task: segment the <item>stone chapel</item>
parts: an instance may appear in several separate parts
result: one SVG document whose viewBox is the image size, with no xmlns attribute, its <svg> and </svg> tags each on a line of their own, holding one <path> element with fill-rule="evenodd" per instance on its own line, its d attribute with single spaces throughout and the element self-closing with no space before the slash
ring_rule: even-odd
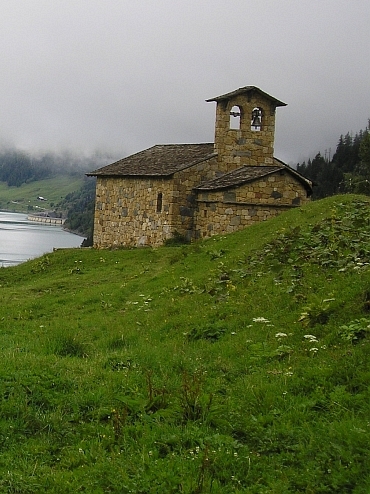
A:
<svg viewBox="0 0 370 494">
<path fill-rule="evenodd" d="M 175 235 L 181 235 L 189 241 L 235 231 L 268 219 L 284 211 L 301 205 L 308 201 L 312 193 L 312 182 L 281 161 L 274 157 L 275 109 L 287 105 L 254 86 L 247 86 L 205 101 L 216 102 L 215 143 L 157 145 L 86 174 L 97 177 L 93 242 L 95 247 L 102 248 L 125 246 L 158 246 Z"/>
</svg>

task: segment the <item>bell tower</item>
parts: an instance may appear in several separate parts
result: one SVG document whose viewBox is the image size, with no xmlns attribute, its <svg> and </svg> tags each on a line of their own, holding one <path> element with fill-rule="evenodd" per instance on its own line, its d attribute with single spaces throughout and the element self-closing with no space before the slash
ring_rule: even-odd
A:
<svg viewBox="0 0 370 494">
<path fill-rule="evenodd" d="M 215 150 L 218 154 L 220 171 L 227 172 L 245 165 L 273 165 L 275 124 L 275 115 L 276 107 L 287 105 L 254 86 L 247 86 L 226 94 L 205 101 L 209 102 L 216 102 L 215 143 Z"/>
</svg>

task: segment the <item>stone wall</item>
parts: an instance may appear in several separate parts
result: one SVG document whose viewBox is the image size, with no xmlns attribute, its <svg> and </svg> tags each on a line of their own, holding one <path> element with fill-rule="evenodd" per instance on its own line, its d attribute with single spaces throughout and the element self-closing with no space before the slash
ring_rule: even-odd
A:
<svg viewBox="0 0 370 494">
<path fill-rule="evenodd" d="M 194 215 L 196 207 L 196 195 L 192 189 L 202 182 L 215 178 L 219 172 L 218 166 L 217 157 L 204 161 L 175 174 L 173 180 L 174 188 L 172 206 L 173 204 L 173 230 L 178 232 L 189 240 L 193 239 L 195 225 L 194 222 Z"/>
<path fill-rule="evenodd" d="M 196 228 L 195 237 L 200 238 L 239 230 L 258 222 L 264 221 L 273 217 L 290 208 L 299 206 L 309 201 L 305 189 L 297 179 L 284 170 L 247 184 L 238 188 L 211 192 L 202 192 L 197 199 Z"/>
<path fill-rule="evenodd" d="M 217 161 L 216 157 L 176 173 L 169 179 L 112 177 L 106 178 L 97 176 L 95 213 L 94 220 L 94 246 L 100 248 L 124 246 L 142 246 L 146 245 L 159 246 L 167 239 L 171 238 L 175 231 L 189 239 L 193 238 L 194 228 L 194 212 L 196 204 L 196 198 L 192 189 L 201 182 L 215 177 L 217 170 Z M 161 193 L 161 207 L 158 211 L 158 197 Z"/>
<path fill-rule="evenodd" d="M 159 179 L 151 179 L 104 178 L 98 177 L 96 187 L 96 198 L 94 222 L 94 247 L 101 248 L 127 246 L 160 245 L 167 238 L 171 238 L 171 217 L 172 213 L 170 199 L 172 197 L 173 187 L 171 180 Z M 160 194 L 162 194 L 162 205 L 158 204 Z"/>
</svg>

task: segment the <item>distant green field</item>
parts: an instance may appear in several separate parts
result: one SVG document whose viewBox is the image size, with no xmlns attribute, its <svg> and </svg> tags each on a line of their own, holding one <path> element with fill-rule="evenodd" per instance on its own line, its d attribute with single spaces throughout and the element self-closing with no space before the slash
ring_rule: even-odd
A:
<svg viewBox="0 0 370 494">
<path fill-rule="evenodd" d="M 0 182 L 0 209 L 17 212 L 22 212 L 54 209 L 57 204 L 68 194 L 77 190 L 83 185 L 83 177 L 74 177 L 65 175 L 59 175 L 52 178 L 25 184 L 19 187 L 14 186 L 10 187 L 4 182 Z M 45 201 L 40 201 L 37 197 L 42 197 L 46 199 Z"/>
</svg>

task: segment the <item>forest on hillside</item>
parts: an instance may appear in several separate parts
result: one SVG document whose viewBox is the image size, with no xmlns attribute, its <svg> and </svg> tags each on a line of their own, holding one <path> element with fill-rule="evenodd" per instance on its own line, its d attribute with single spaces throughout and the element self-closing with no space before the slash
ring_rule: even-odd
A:
<svg viewBox="0 0 370 494">
<path fill-rule="evenodd" d="M 341 193 L 359 193 L 370 195 L 370 119 L 365 130 L 361 130 L 353 136 L 348 132 L 345 136 L 341 135 L 334 153 L 332 159 L 325 152 L 324 157 L 319 151 L 314 158 L 302 163 L 297 163 L 297 171 L 315 183 L 313 198 L 318 199 Z"/>
</svg>

